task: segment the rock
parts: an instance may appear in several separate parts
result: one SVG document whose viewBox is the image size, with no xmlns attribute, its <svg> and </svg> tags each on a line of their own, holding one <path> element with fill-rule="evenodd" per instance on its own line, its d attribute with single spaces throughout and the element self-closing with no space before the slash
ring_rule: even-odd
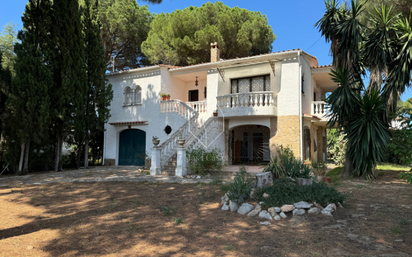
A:
<svg viewBox="0 0 412 257">
<path fill-rule="evenodd" d="M 277 207 L 273 207 L 275 208 L 275 212 L 277 213 L 281 212 L 281 208 Z"/>
<path fill-rule="evenodd" d="M 265 192 L 262 196 L 264 197 L 262 198 L 268 198 L 270 195 L 266 193 Z"/>
<path fill-rule="evenodd" d="M 328 216 L 333 216 L 332 213 L 333 212 L 336 210 L 336 206 L 333 202 L 332 204 L 330 204 L 321 211 L 322 214 Z"/>
<path fill-rule="evenodd" d="M 273 220 L 271 215 L 265 210 L 263 212 L 262 210 L 259 214 L 259 217 L 271 220 Z"/>
<path fill-rule="evenodd" d="M 229 201 L 228 193 L 227 193 L 222 197 L 221 198 L 221 204 L 223 205 L 228 203 Z"/>
<path fill-rule="evenodd" d="M 313 205 L 314 204 L 310 204 L 304 201 L 300 201 L 302 202 L 295 203 L 293 204 L 295 208 L 300 209 L 308 209 L 312 207 Z"/>
<path fill-rule="evenodd" d="M 235 211 L 238 209 L 238 204 L 236 202 L 232 202 L 230 199 L 229 203 L 230 211 L 234 212 Z"/>
<path fill-rule="evenodd" d="M 283 212 L 282 212 L 278 215 L 282 218 L 286 218 L 287 217 L 285 213 Z"/>
<path fill-rule="evenodd" d="M 314 201 L 314 205 L 320 210 L 321 210 L 325 209 L 319 204 L 315 202 Z"/>
<path fill-rule="evenodd" d="M 303 209 L 296 209 L 294 210 L 293 211 L 293 215 L 301 215 L 305 214 L 305 210 Z"/>
<path fill-rule="evenodd" d="M 208 175 L 204 176 L 204 178 L 208 179 L 212 177 L 210 174 L 206 174 Z"/>
<path fill-rule="evenodd" d="M 243 215 L 249 212 L 253 209 L 254 206 L 250 204 L 246 203 L 244 203 L 237 209 L 237 213 L 238 213 Z"/>
<path fill-rule="evenodd" d="M 340 208 L 344 208 L 340 202 L 338 202 L 338 207 Z"/>
<path fill-rule="evenodd" d="M 261 210 L 261 207 L 258 205 L 255 209 L 248 213 L 247 216 L 252 217 L 256 216 Z"/>
<path fill-rule="evenodd" d="M 271 223 L 267 221 L 263 221 L 265 222 L 260 222 L 261 225 L 271 225 Z"/>
<path fill-rule="evenodd" d="M 250 193 L 250 199 L 254 199 L 254 196 L 255 188 L 252 188 L 252 189 Z"/>
<path fill-rule="evenodd" d="M 201 176 L 196 176 L 196 179 L 201 179 Z"/>
<path fill-rule="evenodd" d="M 281 218 L 277 213 L 274 217 L 275 220 L 280 220 Z"/>
<path fill-rule="evenodd" d="M 325 209 L 333 209 L 331 210 L 336 211 L 337 208 L 335 204 L 333 203 L 330 204 L 326 206 L 328 207 L 325 207 Z"/>
<path fill-rule="evenodd" d="M 260 173 L 256 174 L 256 182 L 255 186 L 258 188 L 262 188 L 270 186 L 273 182 L 273 176 L 271 172 L 263 172 L 265 173 Z"/>
<path fill-rule="evenodd" d="M 274 217 L 276 215 L 277 215 L 276 209 L 275 208 L 277 207 L 272 207 L 268 209 L 268 212 Z"/>
<path fill-rule="evenodd" d="M 320 209 L 316 207 L 313 207 L 309 209 L 308 212 L 310 214 L 318 213 L 320 210 Z"/>
<path fill-rule="evenodd" d="M 296 208 L 292 205 L 284 205 L 281 207 L 281 211 L 284 212 L 289 212 L 294 210 Z"/>
<path fill-rule="evenodd" d="M 225 204 L 224 204 L 221 209 L 221 210 L 228 211 L 229 209 L 229 205 Z"/>
</svg>

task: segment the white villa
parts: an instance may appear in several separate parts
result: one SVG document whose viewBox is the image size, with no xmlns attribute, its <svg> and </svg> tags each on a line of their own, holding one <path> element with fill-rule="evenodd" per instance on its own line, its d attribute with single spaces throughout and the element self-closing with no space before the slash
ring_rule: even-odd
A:
<svg viewBox="0 0 412 257">
<path fill-rule="evenodd" d="M 163 170 L 176 155 L 177 140 L 180 136 L 186 140 L 185 147 L 190 150 L 196 147 L 212 148 L 216 147 L 222 150 L 227 164 L 254 163 L 258 164 L 270 160 L 271 155 L 275 154 L 278 145 L 290 146 L 298 158 L 322 161 L 326 159 L 326 128 L 328 108 L 323 100 L 326 93 L 334 91 L 338 86 L 330 78 L 331 66 L 318 66 L 317 58 L 299 49 L 221 61 L 218 44 L 211 43 L 211 62 L 183 67 L 158 65 L 109 74 L 109 82 L 113 85 L 114 97 L 111 106 L 111 118 L 107 124 L 104 139 L 104 162 L 113 165 L 132 165 L 143 166 L 145 156 L 153 146 L 152 139 L 155 135 L 160 140 L 161 166 Z M 170 100 L 161 100 L 160 93 L 170 94 Z"/>
</svg>

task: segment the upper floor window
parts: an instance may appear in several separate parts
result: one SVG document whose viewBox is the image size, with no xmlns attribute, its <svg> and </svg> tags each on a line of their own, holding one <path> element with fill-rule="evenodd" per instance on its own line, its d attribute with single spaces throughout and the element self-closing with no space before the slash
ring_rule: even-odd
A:
<svg viewBox="0 0 412 257">
<path fill-rule="evenodd" d="M 136 86 L 133 90 L 131 87 L 126 87 L 124 91 L 124 105 L 126 106 L 130 105 L 141 104 L 142 102 L 142 90 L 140 86 Z"/>
<path fill-rule="evenodd" d="M 136 86 L 134 94 L 134 103 L 136 104 L 140 104 L 142 103 L 142 99 L 141 92 L 142 91 L 140 86 Z"/>
<path fill-rule="evenodd" d="M 271 91 L 270 88 L 270 77 L 271 76 L 268 75 L 264 76 L 259 76 L 246 78 L 234 79 L 231 80 L 231 93 L 243 93 L 254 92 Z"/>
</svg>

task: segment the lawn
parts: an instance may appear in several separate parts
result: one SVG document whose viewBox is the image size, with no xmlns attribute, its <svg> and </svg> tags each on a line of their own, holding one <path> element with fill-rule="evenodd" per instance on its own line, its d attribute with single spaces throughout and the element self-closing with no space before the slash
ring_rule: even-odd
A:
<svg viewBox="0 0 412 257">
<path fill-rule="evenodd" d="M 143 183 L 133 182 L 65 183 L 0 187 L 0 256 L 356 256 L 375 255 L 408 256 L 412 242 L 412 186 L 395 176 L 399 171 L 386 172 L 374 182 L 356 179 L 342 181 L 337 188 L 340 192 L 347 194 L 345 208 L 339 209 L 332 218 L 317 214 L 292 217 L 279 221 L 273 221 L 271 226 L 261 226 L 259 218 L 242 216 L 238 214 L 220 210 L 220 196 L 224 195 L 219 186 L 200 184 Z"/>
<path fill-rule="evenodd" d="M 411 170 L 411 166 L 395 164 L 391 163 L 382 163 L 381 165 L 377 165 L 377 170 L 384 170 L 401 171 L 409 171 Z"/>
</svg>

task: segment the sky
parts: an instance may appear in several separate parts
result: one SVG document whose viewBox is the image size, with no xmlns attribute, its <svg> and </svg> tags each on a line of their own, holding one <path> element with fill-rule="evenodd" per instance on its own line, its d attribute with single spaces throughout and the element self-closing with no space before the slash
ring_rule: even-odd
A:
<svg viewBox="0 0 412 257">
<path fill-rule="evenodd" d="M 273 44 L 273 51 L 290 50 L 299 48 L 316 57 L 318 61 L 319 65 L 327 65 L 331 64 L 332 59 L 329 53 L 330 45 L 326 43 L 314 25 L 322 16 L 325 10 L 324 0 L 254 0 L 223 0 L 222 2 L 229 7 L 233 7 L 237 6 L 252 11 L 257 11 L 267 16 L 268 22 L 277 37 Z M 20 26 L 16 27 L 20 30 L 22 26 L 21 17 L 28 0 L 0 0 L 0 25 L 2 29 L 8 23 L 12 21 Z M 199 7 L 208 1 L 194 0 L 164 0 L 161 4 L 156 5 L 138 1 L 138 5 L 149 5 L 149 10 L 153 13 L 170 13 L 177 9 L 183 9 L 190 6 L 197 6 Z M 412 96 L 412 90 L 408 89 L 400 98 L 405 101 Z"/>
</svg>

